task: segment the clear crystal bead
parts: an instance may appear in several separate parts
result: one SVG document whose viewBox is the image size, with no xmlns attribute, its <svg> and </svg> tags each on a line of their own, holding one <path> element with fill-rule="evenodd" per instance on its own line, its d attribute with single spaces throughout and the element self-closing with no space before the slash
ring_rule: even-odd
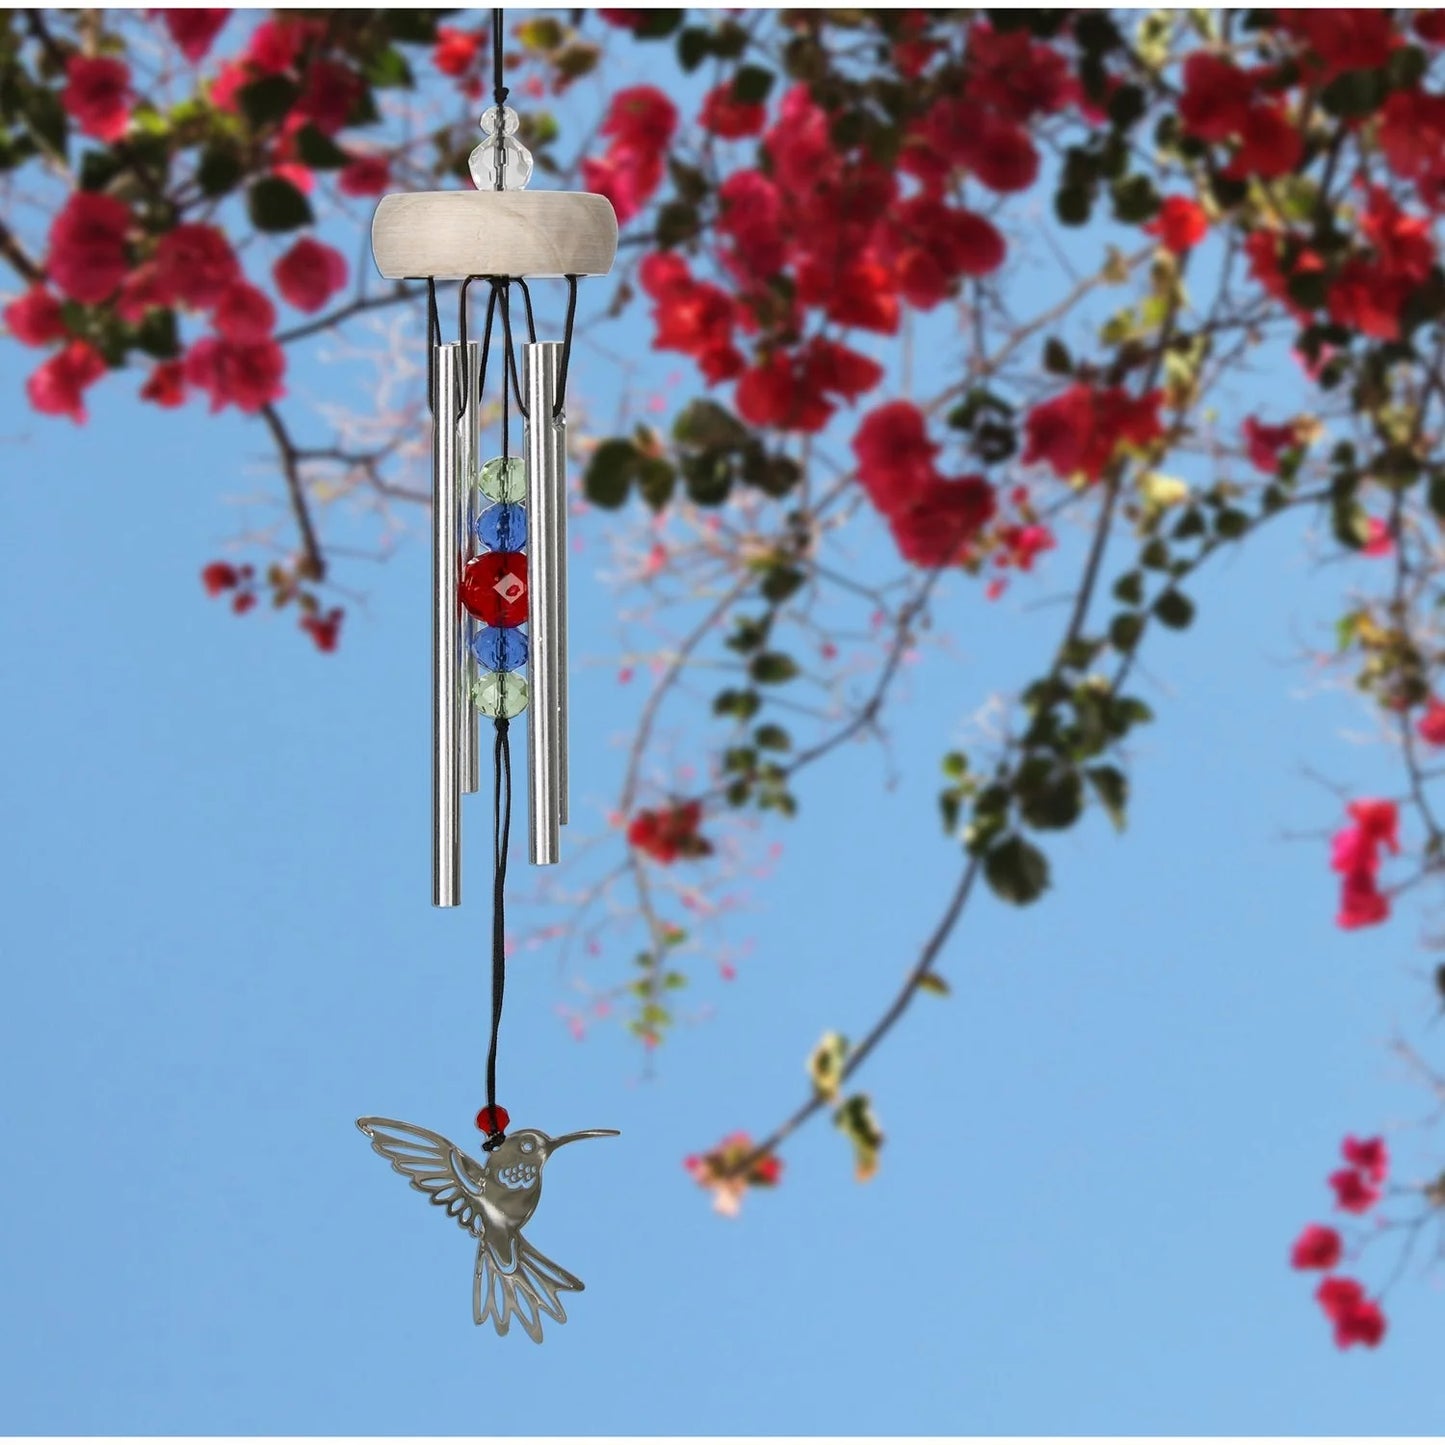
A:
<svg viewBox="0 0 1445 1445">
<path fill-rule="evenodd" d="M 472 695 L 479 712 L 486 716 L 511 718 L 523 711 L 528 704 L 528 688 L 524 679 L 516 673 L 504 672 L 487 672 L 479 675 L 472 685 Z"/>
<path fill-rule="evenodd" d="M 501 133 L 498 133 L 498 110 L 494 106 L 482 115 L 480 125 L 486 138 L 470 155 L 469 168 L 474 184 L 479 190 L 522 189 L 527 185 L 533 171 L 533 159 L 529 151 L 514 138 L 519 126 L 518 116 L 511 107 L 501 107 Z"/>
<path fill-rule="evenodd" d="M 493 458 L 481 466 L 477 473 L 477 485 L 484 495 L 496 502 L 515 503 L 523 501 L 526 493 L 525 465 L 521 458 L 511 457 L 504 461 L 500 458 Z"/>
</svg>

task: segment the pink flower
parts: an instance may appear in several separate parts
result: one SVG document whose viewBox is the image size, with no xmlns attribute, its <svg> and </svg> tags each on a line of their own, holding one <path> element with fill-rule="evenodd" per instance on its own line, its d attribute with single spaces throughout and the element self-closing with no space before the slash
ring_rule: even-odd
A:
<svg viewBox="0 0 1445 1445">
<path fill-rule="evenodd" d="M 212 324 L 222 337 L 234 342 L 260 342 L 272 337 L 276 321 L 276 307 L 265 293 L 242 279 L 231 283 L 221 294 L 212 313 Z"/>
<path fill-rule="evenodd" d="M 122 61 L 111 58 L 71 55 L 66 62 L 67 83 L 60 95 L 61 103 L 83 133 L 112 143 L 124 134 L 129 124 L 129 108 L 132 97 L 128 67 Z"/>
<path fill-rule="evenodd" d="M 1367 1213 L 1381 1199 L 1380 1191 L 1357 1168 L 1337 1170 L 1329 1176 L 1328 1182 L 1336 1193 L 1336 1207 L 1348 1213 L 1359 1214 Z"/>
<path fill-rule="evenodd" d="M 130 211 L 117 198 L 92 192 L 74 191 L 52 222 L 45 268 L 57 287 L 71 299 L 88 304 L 103 302 L 117 289 L 129 270 L 125 236 L 131 225 Z"/>
<path fill-rule="evenodd" d="M 1342 879 L 1340 909 L 1336 919 L 1337 927 L 1347 930 L 1374 925 L 1386 921 L 1390 912 L 1389 898 L 1379 891 L 1374 873 L 1366 871 L 1349 873 Z"/>
<path fill-rule="evenodd" d="M 45 346 L 66 334 L 59 300 L 41 284 L 37 284 L 3 309 L 3 320 L 11 335 L 22 344 L 29 346 Z"/>
<path fill-rule="evenodd" d="M 1361 1171 L 1375 1184 L 1382 1183 L 1387 1176 L 1389 1163 L 1388 1149 L 1382 1137 L 1377 1136 L 1362 1140 L 1348 1134 L 1342 1142 L 1342 1154 L 1347 1163 Z"/>
<path fill-rule="evenodd" d="M 1293 421 L 1278 425 L 1265 425 L 1251 415 L 1244 420 L 1243 429 L 1249 458 L 1253 465 L 1262 472 L 1273 475 L 1278 472 L 1281 452 L 1288 450 L 1297 445 L 1297 432 Z"/>
<path fill-rule="evenodd" d="M 1429 745 L 1435 747 L 1445 746 L 1445 703 L 1436 697 L 1432 696 L 1416 728 L 1418 736 Z"/>
<path fill-rule="evenodd" d="M 1378 1304 L 1365 1298 L 1363 1288 L 1353 1279 L 1331 1276 L 1323 1280 L 1316 1292 L 1316 1297 L 1325 1313 L 1335 1327 L 1335 1342 L 1341 1350 L 1357 1343 L 1373 1348 L 1378 1345 L 1385 1332 L 1386 1322 Z"/>
<path fill-rule="evenodd" d="M 279 294 L 291 305 L 300 311 L 313 312 L 322 308 L 334 294 L 347 284 L 348 268 L 345 259 L 337 250 L 310 237 L 302 237 L 274 265 L 273 274 Z"/>
<path fill-rule="evenodd" d="M 183 404 L 186 396 L 186 387 L 183 363 L 177 359 L 158 362 L 140 391 L 141 398 L 166 409 L 172 409 Z"/>
<path fill-rule="evenodd" d="M 1367 520 L 1367 538 L 1361 549 L 1362 555 L 1370 557 L 1390 556 L 1394 551 L 1394 542 L 1386 525 L 1381 519 L 1372 517 Z"/>
<path fill-rule="evenodd" d="M 210 336 L 197 341 L 184 358 L 184 379 L 209 394 L 212 413 L 230 404 L 247 413 L 257 412 L 269 402 L 284 397 L 285 356 L 280 346 L 270 340 L 248 343 L 234 342 L 221 337 Z"/>
<path fill-rule="evenodd" d="M 388 185 L 390 177 L 389 161 L 382 155 L 360 155 L 355 157 L 338 173 L 338 190 L 345 195 L 355 197 L 364 197 L 382 194 Z"/>
<path fill-rule="evenodd" d="M 1342 1254 L 1342 1241 L 1337 1231 L 1330 1227 L 1312 1223 L 1305 1228 L 1296 1240 L 1291 1250 L 1291 1266 L 1298 1270 L 1319 1269 L 1330 1270 L 1339 1262 Z"/>
<path fill-rule="evenodd" d="M 77 339 L 55 353 L 26 380 L 26 391 L 32 406 L 40 413 L 50 415 L 69 415 L 78 425 L 88 419 L 83 398 L 84 391 L 107 372 L 106 364 L 100 353 L 88 342 Z"/>
<path fill-rule="evenodd" d="M 1383 845 L 1393 854 L 1398 854 L 1400 850 L 1398 835 L 1398 809 L 1395 803 L 1388 800 L 1364 799 L 1351 802 L 1346 810 L 1372 842 Z"/>
<path fill-rule="evenodd" d="M 183 304 L 202 309 L 214 306 L 224 291 L 240 274 L 240 266 L 224 233 L 214 226 L 196 223 L 186 223 L 175 227 L 163 236 L 157 246 L 154 261 L 158 289 Z"/>
<path fill-rule="evenodd" d="M 167 9 L 160 12 L 166 28 L 172 40 L 185 58 L 194 65 L 208 53 L 216 36 L 224 26 L 231 12 L 227 9 Z"/>
</svg>

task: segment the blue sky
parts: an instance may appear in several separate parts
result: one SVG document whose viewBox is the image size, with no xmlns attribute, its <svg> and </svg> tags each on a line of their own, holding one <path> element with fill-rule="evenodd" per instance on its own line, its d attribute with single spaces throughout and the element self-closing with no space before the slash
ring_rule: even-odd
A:
<svg viewBox="0 0 1445 1445">
<path fill-rule="evenodd" d="M 648 1082 L 621 1028 L 571 1041 L 552 1010 L 568 984 L 541 953 L 512 968 L 504 1037 L 503 1102 L 551 1132 L 607 1125 L 624 1136 L 558 1155 L 530 1237 L 589 1286 L 542 1348 L 470 1324 L 470 1242 L 384 1168 L 353 1127 L 358 1113 L 396 1114 L 466 1138 L 481 1092 L 486 1002 L 485 813 L 469 810 L 468 907 L 446 914 L 428 908 L 427 554 L 418 544 L 371 572 L 336 656 L 317 655 L 286 616 L 237 619 L 202 595 L 196 575 L 239 525 L 219 494 L 248 490 L 265 438 L 241 418 L 142 413 L 117 382 L 97 388 L 88 427 L 31 418 L 20 399 L 27 356 L 1 346 L 0 638 L 10 683 L 0 723 L 8 885 L 0 932 L 9 990 L 0 1029 L 9 1165 L 0 1202 L 0 1433 L 1417 1433 L 1439 1429 L 1439 1285 L 1413 1271 L 1393 1292 L 1386 1346 L 1340 1356 L 1286 1251 L 1300 1225 L 1325 1213 L 1338 1136 L 1419 1116 L 1427 1101 L 1397 1078 L 1383 1041 L 1425 1015 L 1421 914 L 1410 905 L 1388 929 L 1340 935 L 1323 838 L 1338 810 L 1306 765 L 1359 793 L 1396 787 L 1388 756 L 1345 739 L 1367 719 L 1346 696 L 1303 696 L 1300 637 L 1320 639 L 1348 572 L 1314 566 L 1298 529 L 1269 533 L 1209 577 L 1196 626 L 1148 658 L 1159 723 L 1140 736 L 1130 830 L 1117 839 L 1099 817 L 1054 845 L 1055 890 L 1027 912 L 980 899 L 940 963 L 954 994 L 920 1001 L 864 1073 L 889 1140 L 878 1178 L 855 1186 L 843 1142 L 824 1126 L 798 1137 L 782 1189 L 749 1197 L 739 1220 L 718 1219 L 679 1161 L 735 1126 L 763 1130 L 801 1097 L 803 1057 L 825 1027 L 857 1034 L 878 1012 L 939 911 L 960 860 L 935 826 L 936 762 L 989 691 L 1025 680 L 1058 627 L 1062 564 L 990 606 L 967 581 L 948 588 L 940 616 L 958 651 L 911 671 L 894 717 L 895 788 L 877 750 L 841 750 L 810 776 L 774 877 L 755 891 L 756 954 L 733 984 L 699 983 L 716 1017 L 671 1039 Z M 639 697 L 602 664 L 575 675 L 572 776 L 594 824 L 615 786 Z M 580 567 L 572 591 L 578 657 L 615 653 L 617 599 Z M 336 388 L 315 359 L 294 363 L 295 392 Z M 1405 1177 L 1430 1161 L 1407 1129 L 1393 1138 Z M 576 382 L 603 404 L 612 382 L 596 362 Z M 621 350 L 646 345 L 635 319 L 609 338 Z"/>
</svg>

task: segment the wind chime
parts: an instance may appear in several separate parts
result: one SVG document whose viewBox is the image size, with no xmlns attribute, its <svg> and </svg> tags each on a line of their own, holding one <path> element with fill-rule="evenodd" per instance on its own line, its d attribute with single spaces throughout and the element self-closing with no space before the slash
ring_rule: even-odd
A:
<svg viewBox="0 0 1445 1445">
<path fill-rule="evenodd" d="M 538 1206 L 544 1165 L 557 1149 L 576 1140 L 614 1135 L 616 1130 L 588 1130 L 553 1138 L 534 1128 L 508 1132 L 509 1115 L 497 1102 L 496 1071 L 499 1027 L 505 989 L 504 898 L 511 815 L 510 723 L 525 710 L 528 722 L 530 856 L 533 864 L 555 864 L 568 814 L 567 725 L 566 388 L 580 277 L 608 274 L 615 256 L 618 224 L 607 198 L 580 192 L 526 192 L 533 159 L 516 138 L 518 122 L 502 80 L 502 11 L 492 11 L 494 91 L 469 168 L 476 189 L 392 195 L 380 201 L 372 225 L 373 256 L 383 277 L 427 281 L 430 403 L 433 421 L 432 646 L 433 904 L 447 909 L 461 904 L 461 798 L 480 791 L 480 719 L 491 721 L 493 769 L 492 1009 L 484 1107 L 477 1113 L 484 1163 L 431 1129 L 381 1117 L 357 1120 L 377 1152 L 477 1240 L 472 1315 L 506 1335 L 514 1317 L 540 1343 L 543 1315 L 565 1322 L 561 1293 L 582 1290 L 583 1282 L 533 1249 L 521 1233 Z M 564 278 L 568 288 L 564 338 L 538 341 L 527 279 Z M 479 423 L 497 321 L 501 330 L 499 454 L 483 462 Z M 460 281 L 457 342 L 443 342 L 435 286 L 446 279 Z M 490 289 L 481 340 L 468 339 L 468 297 L 476 282 Z M 512 288 L 522 297 L 526 326 L 520 374 L 512 338 Z M 523 454 L 511 453 L 512 408 L 524 421 Z"/>
</svg>

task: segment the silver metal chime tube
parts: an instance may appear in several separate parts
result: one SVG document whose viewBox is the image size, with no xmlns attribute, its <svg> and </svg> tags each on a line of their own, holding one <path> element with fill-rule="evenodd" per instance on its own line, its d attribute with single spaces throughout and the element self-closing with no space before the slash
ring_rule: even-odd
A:
<svg viewBox="0 0 1445 1445">
<path fill-rule="evenodd" d="M 559 467 L 553 415 L 561 344 L 541 341 L 524 346 L 524 395 L 526 414 L 526 460 L 529 533 L 527 552 L 529 603 L 529 743 L 530 761 L 529 826 L 531 857 L 533 864 L 553 864 L 559 860 L 561 805 L 559 788 L 562 766 L 558 720 L 558 648 L 561 630 L 561 570 L 566 560 L 558 551 L 563 472 Z"/>
<path fill-rule="evenodd" d="M 460 653 L 462 625 L 459 591 L 461 506 L 459 498 L 456 411 L 458 385 L 459 347 L 456 343 L 434 346 L 432 560 L 433 564 L 432 665 L 433 741 L 433 904 L 439 907 L 456 907 L 460 901 L 461 863 L 460 809 L 461 779 L 461 682 Z"/>
<path fill-rule="evenodd" d="M 552 475 L 555 480 L 557 505 L 555 511 L 555 553 L 557 576 L 557 628 L 553 652 L 555 684 L 555 705 L 559 767 L 558 780 L 558 817 L 561 824 L 566 825 L 569 819 L 568 714 L 568 537 L 567 424 L 564 410 L 555 416 L 548 412 L 550 438 L 552 446 Z"/>
<path fill-rule="evenodd" d="M 464 561 L 475 555 L 478 546 L 475 529 L 479 508 L 474 479 L 478 459 L 480 397 L 480 343 L 468 341 L 463 359 L 466 397 L 458 425 L 457 458 L 459 477 L 459 510 L 461 533 L 461 556 Z M 461 699 L 460 765 L 463 791 L 476 794 L 480 788 L 479 716 L 469 685 L 473 671 L 468 644 L 474 625 L 464 610 L 460 615 L 460 645 L 459 660 Z"/>
</svg>

